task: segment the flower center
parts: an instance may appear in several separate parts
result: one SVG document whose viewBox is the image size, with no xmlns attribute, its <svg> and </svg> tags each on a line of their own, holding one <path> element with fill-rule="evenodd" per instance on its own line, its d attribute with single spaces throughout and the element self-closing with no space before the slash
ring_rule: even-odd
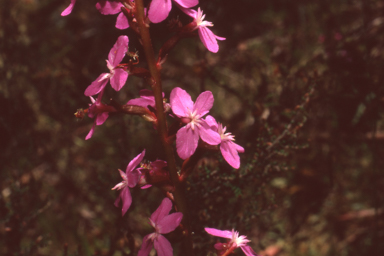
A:
<svg viewBox="0 0 384 256">
<path fill-rule="evenodd" d="M 198 8 L 198 9 L 195 20 L 196 22 L 196 27 L 202 27 L 213 26 L 213 23 L 208 21 L 204 21 L 205 16 L 200 8 Z"/>
<path fill-rule="evenodd" d="M 192 113 L 189 109 L 189 117 L 188 115 L 189 120 L 190 120 L 188 125 L 190 126 L 193 131 L 195 128 L 196 127 L 194 126 L 201 127 L 201 121 L 200 116 L 201 115 L 197 114 L 197 110 L 196 110 L 193 112 Z"/>
<path fill-rule="evenodd" d="M 228 140 L 235 141 L 235 136 L 228 132 L 229 133 L 225 133 L 226 129 L 226 127 L 223 128 L 222 124 L 220 123 L 218 123 L 218 132 L 220 136 L 222 141 L 224 140 Z"/>
</svg>

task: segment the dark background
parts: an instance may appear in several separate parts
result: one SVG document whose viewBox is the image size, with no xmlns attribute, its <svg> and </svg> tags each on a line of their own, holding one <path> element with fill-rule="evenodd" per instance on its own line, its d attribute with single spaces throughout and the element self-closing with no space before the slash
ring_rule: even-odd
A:
<svg viewBox="0 0 384 256">
<path fill-rule="evenodd" d="M 213 255 L 213 244 L 217 240 L 204 233 L 203 226 L 229 230 L 234 228 L 251 240 L 253 249 L 261 255 L 340 255 L 384 255 L 384 111 L 384 1 L 374 0 L 311 0 L 268 0 L 199 0 L 207 20 L 214 23 L 213 32 L 228 39 L 219 42 L 220 50 L 216 55 L 208 52 L 197 38 L 185 39 L 172 51 L 163 67 L 163 87 L 166 97 L 175 86 L 188 90 L 194 100 L 201 91 L 212 90 L 216 102 L 210 113 L 236 135 L 236 142 L 245 148 L 239 171 L 232 169 L 217 152 L 203 154 L 188 182 L 187 194 L 193 219 L 194 239 L 197 255 Z M 113 204 L 118 192 L 110 190 L 120 179 L 117 169 L 125 169 L 130 160 L 145 148 L 147 160 L 164 159 L 159 142 L 151 125 L 138 117 L 111 115 L 103 126 L 98 126 L 92 140 L 83 140 L 93 124 L 93 119 L 76 120 L 74 114 L 78 108 L 86 108 L 91 101 L 83 94 L 86 87 L 102 72 L 106 72 L 105 58 L 119 35 L 128 34 L 130 51 L 139 50 L 140 65 L 146 67 L 137 36 L 129 30 L 123 31 L 113 28 L 117 15 L 103 16 L 94 7 L 96 1 L 78 0 L 72 13 L 66 17 L 59 16 L 70 1 L 46 0 L 0 1 L 0 169 L 0 255 L 136 255 L 143 236 L 153 231 L 147 219 L 164 198 L 158 187 L 145 190 L 131 189 L 134 202 L 124 218 Z M 140 78 L 131 77 L 119 94 L 108 87 L 104 100 L 111 98 L 122 104 L 138 96 L 139 89 L 150 88 Z M 165 23 L 150 25 L 156 51 L 171 35 Z M 186 24 L 191 20 L 174 7 L 170 15 Z M 177 236 L 169 235 L 176 251 L 178 247 Z M 238 249 L 236 255 L 244 254 Z"/>
</svg>

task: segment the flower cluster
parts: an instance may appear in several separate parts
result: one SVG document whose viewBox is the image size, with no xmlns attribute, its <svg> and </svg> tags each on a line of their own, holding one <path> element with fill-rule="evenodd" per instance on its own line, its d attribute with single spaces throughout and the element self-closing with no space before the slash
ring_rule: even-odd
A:
<svg viewBox="0 0 384 256">
<path fill-rule="evenodd" d="M 135 66 L 139 63 L 137 52 L 129 52 L 128 44 L 130 39 L 125 35 L 121 35 L 110 50 L 106 61 L 106 65 L 109 71 L 101 74 L 85 89 L 84 95 L 90 97 L 92 104 L 85 110 L 80 110 L 75 116 L 82 117 L 87 113 L 89 118 L 94 118 L 93 126 L 86 136 L 87 141 L 93 136 L 96 125 L 102 125 L 112 112 L 136 115 L 140 115 L 146 120 L 152 122 L 155 129 L 166 130 L 162 138 L 165 145 L 171 147 L 175 144 L 178 156 L 185 161 L 180 171 L 184 175 L 189 172 L 182 168 L 188 165 L 192 158 L 198 148 L 220 151 L 224 159 L 234 168 L 238 169 L 240 165 L 240 158 L 238 153 L 244 152 L 244 148 L 234 142 L 234 135 L 227 132 L 225 127 L 208 114 L 214 103 L 213 93 L 209 91 L 204 91 L 193 101 L 190 95 L 180 87 L 173 88 L 169 96 L 169 104 L 162 92 L 160 82 L 156 83 L 153 69 L 147 69 Z M 157 209 L 149 219 L 150 225 L 154 228 L 154 232 L 144 236 L 138 256 L 147 256 L 154 247 L 158 255 L 165 256 L 173 256 L 173 249 L 171 244 L 163 235 L 171 232 L 180 227 L 184 234 L 191 231 L 184 227 L 187 221 L 183 220 L 183 213 L 176 211 L 181 208 L 175 199 L 176 205 L 172 214 L 174 196 L 182 183 L 181 175 L 173 164 L 173 172 L 169 170 L 172 166 L 165 161 L 158 159 L 152 162 L 144 161 L 145 149 L 128 163 L 125 172 L 119 169 L 122 180 L 111 189 L 121 191 L 113 204 L 117 207 L 121 207 L 121 212 L 124 216 L 132 205 L 131 189 L 138 187 L 145 189 L 155 186 L 159 187 L 166 195 Z M 200 8 L 196 10 L 190 9 L 198 4 L 198 0 L 152 0 L 149 5 L 148 11 L 140 4 L 141 16 L 134 0 L 117 1 L 107 0 L 99 0 L 96 5 L 97 10 L 104 15 L 118 15 L 115 27 L 122 30 L 131 27 L 144 41 L 142 32 L 152 23 L 159 23 L 168 17 L 173 4 L 187 15 L 193 18 L 192 22 L 178 29 L 177 34 L 164 44 L 159 53 L 159 59 L 152 64 L 160 70 L 165 57 L 173 46 L 182 38 L 193 36 L 199 36 L 204 46 L 211 52 L 216 52 L 220 49 L 217 40 L 225 40 L 225 38 L 217 36 L 208 28 L 213 26 L 212 22 L 206 21 L 203 12 Z M 150 83 L 153 90 L 144 89 L 139 92 L 140 98 L 130 99 L 126 104 L 121 105 L 114 101 L 108 104 L 101 102 L 109 81 L 112 88 L 116 91 L 121 91 L 130 75 L 135 75 L 143 78 Z M 219 255 L 227 255 L 239 246 L 247 256 L 256 255 L 247 243 L 251 242 L 244 236 L 239 236 L 238 232 L 223 231 L 211 228 L 205 228 L 209 234 L 229 239 L 228 243 L 217 243 L 215 247 Z M 71 13 L 77 0 L 71 0 L 69 5 L 60 15 L 65 16 Z M 165 115 L 173 118 L 172 129 L 167 126 Z M 176 158 L 172 155 L 168 159 L 169 163 L 174 163 Z M 129 59 L 127 63 L 122 63 L 125 57 Z M 97 95 L 96 100 L 92 97 Z"/>
</svg>

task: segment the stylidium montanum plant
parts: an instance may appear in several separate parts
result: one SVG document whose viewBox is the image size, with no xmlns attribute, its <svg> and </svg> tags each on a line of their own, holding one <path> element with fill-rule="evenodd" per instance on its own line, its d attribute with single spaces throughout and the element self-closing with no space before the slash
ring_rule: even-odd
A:
<svg viewBox="0 0 384 256">
<path fill-rule="evenodd" d="M 142 0 L 131 0 L 109 1 L 104 0 L 97 2 L 96 7 L 100 13 L 107 15 L 118 14 L 116 25 L 118 29 L 131 28 L 138 37 L 144 51 L 147 67 L 137 67 L 139 57 L 137 53 L 128 52 L 129 37 L 125 35 L 120 35 L 110 51 L 106 61 L 109 72 L 100 74 L 86 89 L 84 95 L 89 96 L 98 95 L 96 101 L 91 97 L 92 103 L 89 108 L 78 112 L 76 116 L 82 117 L 86 112 L 90 118 L 95 118 L 94 123 L 86 138 L 92 137 L 96 125 L 101 125 L 108 118 L 110 111 L 119 114 L 138 115 L 152 123 L 162 143 L 166 160 L 158 160 L 151 162 L 143 162 L 145 150 L 129 162 L 125 172 L 119 170 L 122 181 L 114 186 L 111 190 L 121 190 L 115 202 L 117 207 L 121 204 L 121 214 L 125 215 L 133 202 L 130 189 L 138 186 L 143 189 L 155 186 L 161 189 L 165 197 L 159 207 L 151 216 L 149 220 L 154 232 L 144 237 L 138 256 L 148 256 L 153 246 L 160 256 L 173 256 L 173 248 L 171 244 L 163 235 L 171 232 L 179 227 L 182 232 L 180 251 L 184 255 L 194 255 L 191 233 L 189 211 L 185 194 L 186 192 L 185 180 L 194 168 L 200 155 L 195 153 L 199 146 L 199 152 L 207 148 L 218 151 L 219 147 L 224 158 L 232 167 L 239 168 L 240 164 L 239 152 L 244 152 L 244 148 L 234 143 L 234 136 L 225 132 L 226 128 L 219 124 L 211 115 L 204 118 L 209 112 L 213 106 L 214 100 L 213 93 L 209 91 L 202 92 L 193 103 L 190 94 L 180 87 L 173 88 L 167 103 L 162 90 L 162 84 L 160 72 L 167 55 L 181 39 L 198 35 L 206 48 L 212 52 L 217 52 L 219 48 L 217 40 L 224 40 L 225 38 L 216 36 L 209 28 L 213 26 L 212 22 L 205 21 L 205 16 L 199 7 L 197 11 L 188 9 L 198 4 L 198 0 L 173 0 L 174 4 L 194 20 L 190 24 L 177 27 L 176 32 L 161 48 L 156 59 L 149 30 L 151 22 L 156 23 L 163 21 L 167 18 L 172 7 L 172 0 L 153 0 L 149 2 L 147 13 Z M 132 99 L 122 106 L 112 98 L 107 105 L 101 102 L 109 80 L 113 90 L 121 92 L 130 74 L 143 78 L 148 84 L 150 89 L 144 89 L 140 91 L 140 98 Z M 232 239 L 226 244 L 221 244 L 219 255 L 226 255 L 239 246 L 248 256 L 255 255 L 253 251 L 247 244 L 249 240 L 244 236 L 239 236 L 237 232 L 221 231 L 206 227 L 207 232 L 213 235 Z M 71 12 L 76 1 L 72 0 L 70 4 L 61 15 L 67 15 Z M 177 155 L 184 161 L 181 167 L 177 167 L 174 149 L 175 143 Z M 174 117 L 173 125 L 168 125 L 167 116 Z M 131 59 L 126 63 L 121 63 L 126 56 Z M 173 207 L 175 212 L 169 214 Z"/>
</svg>

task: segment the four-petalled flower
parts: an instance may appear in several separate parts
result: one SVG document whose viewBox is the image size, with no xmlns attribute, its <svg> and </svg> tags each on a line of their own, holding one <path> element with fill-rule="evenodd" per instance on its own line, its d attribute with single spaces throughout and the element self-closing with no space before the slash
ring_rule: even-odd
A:
<svg viewBox="0 0 384 256">
<path fill-rule="evenodd" d="M 200 94 L 194 103 L 192 100 L 190 95 L 184 90 L 176 86 L 172 91 L 170 95 L 170 102 L 173 113 L 180 118 L 182 122 L 186 124 L 185 126 L 179 129 L 176 135 L 176 146 L 178 155 L 183 159 L 186 159 L 194 153 L 198 145 L 199 137 L 208 144 L 213 145 L 218 145 L 221 141 L 220 135 L 217 132 L 213 131 L 202 117 L 207 114 L 213 105 L 214 99 L 212 94 L 210 91 L 206 91 Z"/>
<path fill-rule="evenodd" d="M 119 37 L 109 53 L 107 62 L 107 66 L 110 71 L 109 73 L 103 73 L 90 85 L 86 89 L 84 93 L 86 96 L 90 96 L 94 95 L 98 93 L 103 89 L 104 89 L 108 81 L 110 80 L 111 86 L 118 92 L 124 85 L 128 77 L 128 73 L 120 68 L 116 68 L 120 63 L 128 50 L 128 42 L 129 40 L 127 36 L 119 36 Z"/>
<path fill-rule="evenodd" d="M 221 138 L 220 150 L 224 158 L 233 168 L 238 169 L 240 166 L 240 158 L 238 154 L 238 152 L 242 153 L 244 152 L 244 148 L 234 142 L 235 141 L 234 137 L 235 136 L 230 133 L 226 133 L 226 127 L 223 128 L 223 126 L 221 123 L 217 123 L 215 119 L 212 116 L 208 115 L 204 120 L 208 123 L 212 130 L 217 131 Z"/>
<path fill-rule="evenodd" d="M 205 231 L 211 235 L 224 238 L 230 239 L 226 245 L 228 246 L 222 246 L 225 244 L 219 243 L 215 244 L 215 248 L 220 251 L 222 251 L 225 247 L 225 250 L 232 248 L 236 248 L 240 247 L 247 256 L 257 256 L 257 255 L 250 246 L 246 244 L 251 241 L 249 240 L 248 240 L 246 236 L 239 236 L 239 232 L 232 230 L 233 231 L 225 230 L 220 230 L 212 228 L 205 228 Z"/>
<path fill-rule="evenodd" d="M 151 225 L 155 230 L 155 232 L 145 236 L 143 240 L 141 248 L 138 253 L 138 256 L 148 256 L 153 246 L 157 250 L 157 255 L 162 256 L 173 256 L 173 249 L 170 243 L 162 234 L 166 234 L 176 229 L 179 225 L 182 219 L 183 215 L 182 213 L 178 212 L 170 214 L 169 213 L 172 208 L 172 201 L 168 198 L 164 198 L 162 202 L 155 212 L 151 216 L 149 219 Z"/>
<path fill-rule="evenodd" d="M 116 200 L 115 202 L 115 206 L 118 207 L 121 199 L 122 203 L 122 216 L 126 213 L 130 206 L 132 202 L 132 199 L 129 188 L 132 188 L 136 186 L 140 179 L 140 171 L 134 168 L 143 160 L 143 159 L 145 155 L 145 150 L 143 150 L 143 152 L 136 156 L 128 165 L 125 174 L 123 171 L 119 170 L 121 176 L 123 180 L 123 181 L 119 183 L 114 187 L 113 186 L 112 190 L 118 189 L 116 190 L 121 190 L 120 194 Z"/>
<path fill-rule="evenodd" d="M 198 30 L 198 32 L 200 39 L 206 48 L 210 51 L 215 53 L 218 52 L 219 48 L 217 41 L 218 40 L 224 40 L 227 38 L 216 36 L 208 27 L 213 27 L 213 23 L 208 21 L 205 21 L 205 16 L 200 8 L 196 11 L 192 9 L 180 8 L 182 11 L 194 19 L 193 24 L 194 22 L 194 26 L 193 30 Z"/>
</svg>

